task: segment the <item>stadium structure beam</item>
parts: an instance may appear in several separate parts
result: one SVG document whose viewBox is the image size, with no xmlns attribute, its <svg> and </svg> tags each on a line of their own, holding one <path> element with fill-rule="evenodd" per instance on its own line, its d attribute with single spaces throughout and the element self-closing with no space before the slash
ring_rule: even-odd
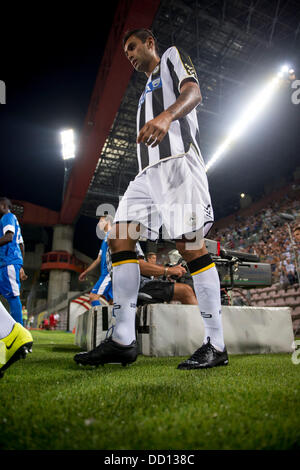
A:
<svg viewBox="0 0 300 470">
<path fill-rule="evenodd" d="M 125 0 L 119 2 L 106 46 L 92 95 L 84 125 L 78 152 L 69 179 L 60 214 L 60 223 L 65 224 L 72 224 L 78 215 L 99 159 L 103 147 L 108 136 L 133 71 L 131 66 L 123 53 L 121 41 L 124 33 L 128 30 L 143 26 L 150 29 L 161 0 Z"/>
<path fill-rule="evenodd" d="M 277 0 L 275 15 L 272 22 L 272 26 L 269 41 L 269 46 L 273 45 L 272 44 L 273 35 L 275 30 L 276 24 L 278 20 L 278 14 L 281 0 Z"/>
<path fill-rule="evenodd" d="M 55 225 L 59 223 L 59 212 L 49 209 L 45 207 L 30 203 L 31 202 L 16 200 L 12 200 L 13 208 L 13 213 L 17 216 L 19 221 L 23 224 L 42 226 L 46 227 Z"/>
<path fill-rule="evenodd" d="M 287 46 L 281 40 L 289 37 L 289 43 L 293 49 L 299 40 L 298 7 L 296 0 L 281 3 L 276 15 L 276 5 L 278 1 L 236 0 L 232 2 L 225 0 L 161 0 L 151 28 L 158 39 L 161 54 L 175 42 L 188 52 L 193 61 L 198 74 L 204 102 L 197 109 L 202 150 L 203 156 L 211 154 L 215 147 L 217 133 L 222 141 L 222 124 L 226 110 L 230 109 L 232 98 L 237 93 L 250 92 L 253 85 L 251 78 L 256 74 L 264 74 L 266 70 L 277 58 L 281 61 L 282 53 Z M 108 136 L 102 150 L 81 209 L 82 214 L 94 216 L 97 205 L 108 202 L 108 193 L 115 195 L 123 194 L 132 176 L 137 174 L 136 147 L 136 105 L 146 83 L 144 75 L 134 72 L 129 83 Z M 272 36 L 270 34 L 275 15 L 277 17 Z M 272 38 L 272 48 L 268 47 Z"/>
</svg>

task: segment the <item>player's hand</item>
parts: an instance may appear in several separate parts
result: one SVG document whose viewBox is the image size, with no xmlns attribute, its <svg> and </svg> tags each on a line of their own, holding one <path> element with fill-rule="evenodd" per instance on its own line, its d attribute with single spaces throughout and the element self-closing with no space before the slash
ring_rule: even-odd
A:
<svg viewBox="0 0 300 470">
<path fill-rule="evenodd" d="M 167 133 L 169 129 L 170 125 L 172 121 L 172 116 L 168 112 L 164 111 L 155 118 L 147 122 L 141 129 L 137 138 L 137 143 L 143 143 L 149 146 L 154 147 L 160 144 L 163 139 Z"/>
<path fill-rule="evenodd" d="M 186 269 L 181 265 L 177 265 L 179 266 L 169 267 L 168 270 L 167 275 L 170 276 L 177 276 L 179 278 L 183 276 L 186 272 Z"/>
<path fill-rule="evenodd" d="M 85 280 L 86 274 L 85 270 L 84 272 L 81 273 L 78 278 L 81 282 Z"/>
<path fill-rule="evenodd" d="M 23 281 L 27 280 L 28 278 L 28 277 L 25 272 L 23 268 L 21 268 L 20 271 L 20 280 Z"/>
</svg>

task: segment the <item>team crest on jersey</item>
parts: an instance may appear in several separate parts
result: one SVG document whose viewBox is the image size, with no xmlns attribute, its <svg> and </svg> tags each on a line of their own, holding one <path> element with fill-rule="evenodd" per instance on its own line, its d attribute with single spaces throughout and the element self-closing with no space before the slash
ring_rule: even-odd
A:
<svg viewBox="0 0 300 470">
<path fill-rule="evenodd" d="M 153 91 L 162 87 L 162 82 L 161 77 L 159 77 L 149 82 L 146 86 L 146 88 L 141 96 L 140 100 L 139 101 L 139 107 L 144 103 L 145 99 L 147 93 L 153 92 Z"/>
</svg>

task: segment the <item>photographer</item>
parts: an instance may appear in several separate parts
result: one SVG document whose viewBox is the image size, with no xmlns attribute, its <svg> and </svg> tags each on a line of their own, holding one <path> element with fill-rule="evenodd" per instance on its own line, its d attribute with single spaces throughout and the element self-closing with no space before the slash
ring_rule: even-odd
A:
<svg viewBox="0 0 300 470">
<path fill-rule="evenodd" d="M 194 291 L 190 285 L 183 283 L 176 282 L 172 277 L 179 279 L 186 273 L 186 269 L 182 265 L 178 265 L 170 267 L 163 266 L 156 263 L 156 253 L 148 253 L 147 260 L 140 258 L 139 259 L 141 279 L 139 292 L 151 295 L 153 302 L 151 303 L 160 303 L 165 302 L 178 301 L 183 304 L 192 305 L 198 305 Z M 162 276 L 164 279 L 154 279 Z"/>
</svg>

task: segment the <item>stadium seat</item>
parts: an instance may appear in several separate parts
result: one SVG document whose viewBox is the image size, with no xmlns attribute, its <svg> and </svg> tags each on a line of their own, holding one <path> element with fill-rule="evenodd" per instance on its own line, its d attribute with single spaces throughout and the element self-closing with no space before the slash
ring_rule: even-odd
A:
<svg viewBox="0 0 300 470">
<path fill-rule="evenodd" d="M 300 305 L 295 306 L 297 307 L 293 307 L 292 314 L 292 316 L 299 315 L 300 315 Z"/>
<path fill-rule="evenodd" d="M 300 305 L 300 301 L 299 298 L 292 298 L 294 299 L 289 302 L 289 306 L 294 307 L 298 307 L 296 306 Z"/>
</svg>

